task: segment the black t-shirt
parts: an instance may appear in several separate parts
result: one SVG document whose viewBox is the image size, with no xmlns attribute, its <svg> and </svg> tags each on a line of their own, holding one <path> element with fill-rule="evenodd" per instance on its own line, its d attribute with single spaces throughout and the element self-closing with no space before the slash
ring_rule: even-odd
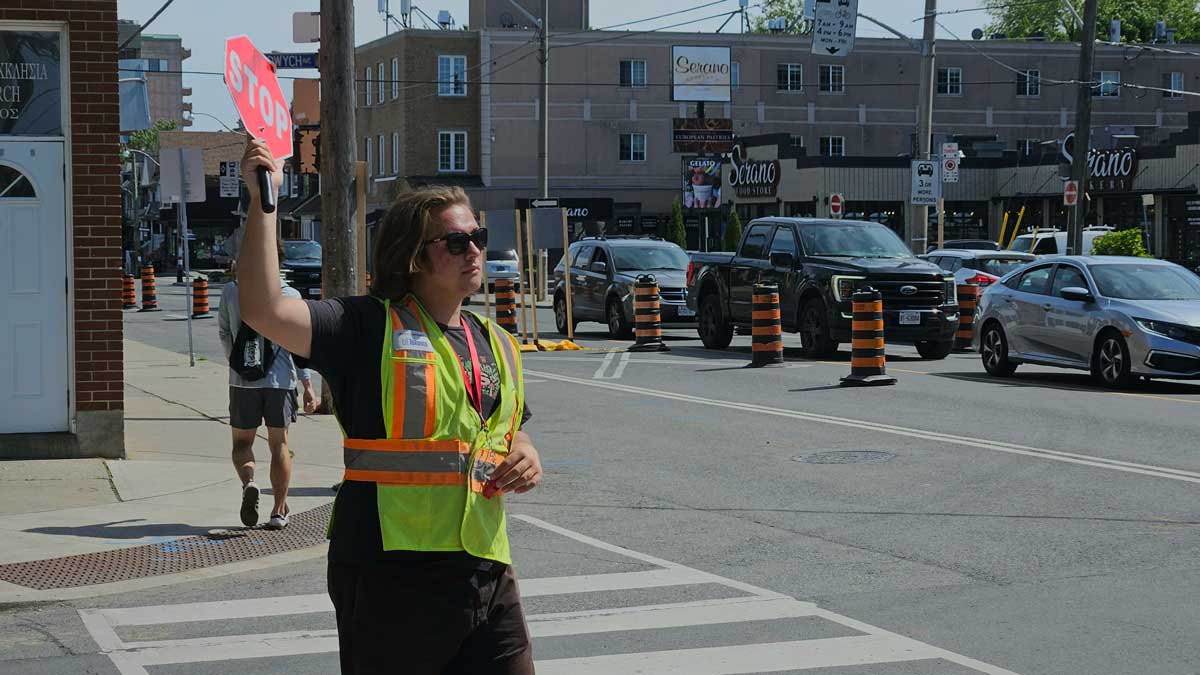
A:
<svg viewBox="0 0 1200 675">
<path fill-rule="evenodd" d="M 381 402 L 380 363 L 383 355 L 386 314 L 382 302 L 369 295 L 308 302 L 312 324 L 312 343 L 309 359 L 296 358 L 298 363 L 318 371 L 330 386 L 338 419 L 348 437 L 361 439 L 386 438 Z M 333 521 L 330 530 L 330 560 L 334 562 L 391 564 L 426 563 L 437 560 L 473 562 L 478 560 L 464 552 L 384 551 L 379 523 L 375 483 L 345 480 L 337 495 Z M 499 370 L 486 332 L 476 318 L 464 312 L 480 361 L 483 409 L 489 417 L 499 402 L 500 388 Z M 440 326 L 472 381 L 474 377 L 465 332 L 460 326 Z M 527 404 L 522 417 L 523 423 L 531 417 Z"/>
</svg>

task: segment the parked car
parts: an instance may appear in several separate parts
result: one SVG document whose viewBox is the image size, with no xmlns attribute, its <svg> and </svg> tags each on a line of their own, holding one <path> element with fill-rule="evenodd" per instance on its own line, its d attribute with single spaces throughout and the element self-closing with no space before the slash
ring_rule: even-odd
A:
<svg viewBox="0 0 1200 675">
<path fill-rule="evenodd" d="M 633 290 L 637 276 L 653 274 L 659 283 L 661 321 L 664 327 L 694 325 L 695 314 L 686 304 L 685 275 L 689 260 L 687 254 L 676 244 L 655 238 L 586 237 L 571 244 L 564 259 L 570 261 L 572 300 L 571 320 L 577 325 L 580 321 L 595 321 L 605 323 L 612 338 L 626 339 L 632 336 L 634 327 Z M 561 259 L 554 269 L 553 305 L 558 333 L 567 335 L 566 285 L 564 263 Z"/>
<path fill-rule="evenodd" d="M 520 284 L 519 257 L 514 249 L 488 249 L 486 253 L 486 259 L 488 286 L 488 292 L 494 292 L 496 281 L 502 279 L 512 280 L 515 291 L 520 290 Z"/>
<path fill-rule="evenodd" d="M 1010 376 L 1022 362 L 1087 370 L 1101 383 L 1112 388 L 1128 387 L 1138 378 L 1200 378 L 1200 278 L 1179 265 L 1160 260 L 1114 256 L 1064 256 L 1046 259 L 1009 274 L 982 295 L 977 339 L 985 371 L 995 376 Z"/>
<path fill-rule="evenodd" d="M 996 242 L 984 239 L 962 239 L 958 240 L 947 240 L 942 243 L 941 249 L 959 249 L 982 250 L 1000 250 L 1000 245 Z M 939 248 L 935 245 L 930 245 L 925 252 L 930 253 Z"/>
<path fill-rule="evenodd" d="M 839 343 L 850 341 L 852 324 L 852 295 L 856 289 L 867 285 L 882 292 L 886 341 L 914 343 L 923 358 L 942 359 L 950 353 L 959 318 L 955 280 L 934 264 L 915 257 L 896 234 L 883 225 L 867 221 L 794 218 L 766 218 L 752 221 L 747 227 L 736 253 L 694 254 L 688 272 L 688 303 L 698 311 L 698 330 L 705 347 L 721 350 L 729 345 L 735 330 L 750 331 L 753 287 L 760 281 L 775 281 L 780 287 L 782 328 L 800 334 L 803 354 L 810 357 L 826 357 L 836 352 Z"/>
<path fill-rule="evenodd" d="M 310 240 L 284 240 L 284 259 L 281 269 L 290 285 L 298 290 L 305 298 L 320 298 L 322 291 L 322 248 L 318 242 Z"/>
<path fill-rule="evenodd" d="M 1030 253 L 1038 256 L 1051 255 L 1066 255 L 1068 232 L 1055 228 L 1035 229 L 1032 233 L 1017 236 L 1009 250 Z M 1109 233 L 1114 232 L 1115 228 L 1107 226 L 1090 226 L 1083 229 L 1082 253 L 1087 254 L 1091 253 L 1094 240 Z"/>
<path fill-rule="evenodd" d="M 974 284 L 984 287 L 992 284 L 1008 273 L 1021 267 L 1038 258 L 1034 255 L 1020 252 L 988 250 L 943 250 L 934 251 L 921 257 L 937 265 L 947 272 L 954 273 L 957 285 Z"/>
</svg>

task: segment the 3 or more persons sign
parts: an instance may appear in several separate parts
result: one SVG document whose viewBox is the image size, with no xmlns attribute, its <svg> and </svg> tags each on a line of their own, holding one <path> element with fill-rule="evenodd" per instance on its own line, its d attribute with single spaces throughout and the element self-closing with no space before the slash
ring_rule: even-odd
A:
<svg viewBox="0 0 1200 675">
<path fill-rule="evenodd" d="M 225 81 L 247 132 L 253 136 L 264 141 L 276 159 L 289 158 L 293 153 L 292 122 L 288 105 L 277 80 L 274 64 L 255 48 L 246 35 L 226 39 L 225 56 Z"/>
</svg>

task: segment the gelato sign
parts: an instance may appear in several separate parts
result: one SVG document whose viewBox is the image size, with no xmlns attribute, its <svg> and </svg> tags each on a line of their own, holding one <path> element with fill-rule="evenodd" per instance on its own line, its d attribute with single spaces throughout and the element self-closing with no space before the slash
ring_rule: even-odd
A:
<svg viewBox="0 0 1200 675">
<path fill-rule="evenodd" d="M 780 180 L 781 168 L 779 160 L 754 160 L 745 156 L 744 146 L 736 145 L 732 153 L 732 163 L 729 184 L 734 190 L 735 195 L 740 198 L 752 198 L 775 197 Z"/>
<path fill-rule="evenodd" d="M 689 209 L 721 208 L 721 175 L 722 159 L 718 157 L 692 157 L 683 159 L 683 207 Z"/>
<path fill-rule="evenodd" d="M 60 58 L 60 34 L 56 32 L 0 30 L 0 135 L 43 136 L 62 136 Z"/>
</svg>

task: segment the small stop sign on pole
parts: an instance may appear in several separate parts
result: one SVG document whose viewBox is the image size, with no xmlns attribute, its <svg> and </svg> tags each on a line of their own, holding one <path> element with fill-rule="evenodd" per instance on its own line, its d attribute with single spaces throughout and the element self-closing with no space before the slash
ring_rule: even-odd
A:
<svg viewBox="0 0 1200 675">
<path fill-rule="evenodd" d="M 288 105 L 277 80 L 274 64 L 255 48 L 245 35 L 227 38 L 225 45 L 225 58 L 224 79 L 247 132 L 256 138 L 264 141 L 276 159 L 285 159 L 293 155 L 292 122 Z M 260 171 L 258 177 L 264 212 L 273 212 L 275 207 L 275 195 L 266 172 Z"/>
<path fill-rule="evenodd" d="M 835 218 L 842 218 L 844 207 L 844 200 L 842 195 L 838 193 L 835 193 L 830 196 L 829 201 L 830 215 Z"/>
<path fill-rule="evenodd" d="M 1078 181 L 1072 180 L 1064 181 L 1063 194 L 1063 201 L 1065 206 L 1076 206 L 1078 199 Z"/>
</svg>

